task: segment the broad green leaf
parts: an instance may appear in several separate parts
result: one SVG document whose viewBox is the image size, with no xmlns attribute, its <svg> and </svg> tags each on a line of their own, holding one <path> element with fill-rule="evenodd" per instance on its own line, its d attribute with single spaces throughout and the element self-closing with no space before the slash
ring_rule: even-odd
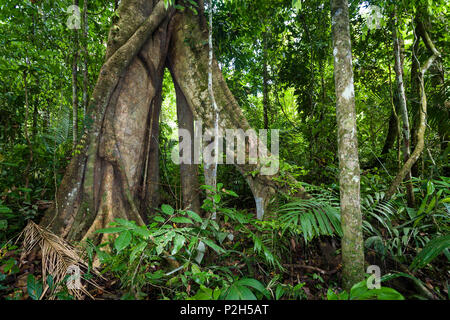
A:
<svg viewBox="0 0 450 320">
<path fill-rule="evenodd" d="M 125 231 L 121 233 L 120 234 L 115 241 L 114 245 L 116 250 L 119 252 L 125 248 L 130 244 L 132 237 L 132 235 L 130 231 Z"/>
<path fill-rule="evenodd" d="M 224 249 L 220 247 L 212 241 L 208 239 L 202 239 L 203 242 L 208 246 L 218 253 L 225 253 L 225 251 Z"/>
<path fill-rule="evenodd" d="M 101 233 L 105 234 L 116 233 L 122 232 L 128 229 L 124 227 L 110 227 L 112 228 L 108 228 L 100 229 L 96 230 L 95 233 Z"/>
<path fill-rule="evenodd" d="M 216 204 L 220 203 L 221 200 L 221 196 L 219 194 L 215 194 L 213 197 L 214 203 Z"/>
<path fill-rule="evenodd" d="M 125 219 L 119 218 L 117 218 L 113 221 L 116 223 L 122 226 L 126 227 L 130 229 L 133 229 L 137 227 L 136 223 L 134 221 L 130 221 Z"/>
<path fill-rule="evenodd" d="M 148 230 L 146 226 L 141 226 L 132 230 L 132 233 L 140 236 L 144 238 L 144 239 L 148 239 L 149 238 L 151 234 L 149 230 Z"/>
<path fill-rule="evenodd" d="M 427 183 L 427 195 L 432 195 L 434 192 L 435 188 L 433 182 L 429 181 Z"/>
<path fill-rule="evenodd" d="M 245 286 L 236 285 L 232 285 L 229 289 L 227 295 L 226 294 L 225 300 L 257 300 L 256 296 L 252 293 L 252 291 Z"/>
<path fill-rule="evenodd" d="M 146 248 L 147 244 L 146 242 L 141 242 L 133 249 L 130 255 L 130 261 L 131 263 L 137 258 L 138 254 L 139 254 Z"/>
<path fill-rule="evenodd" d="M 171 254 L 174 255 L 178 253 L 178 252 L 183 246 L 186 240 L 187 239 L 183 236 L 178 234 L 174 237 L 173 244 L 173 248 Z"/>
<path fill-rule="evenodd" d="M 3 214 L 12 213 L 12 210 L 9 208 L 3 205 L 0 205 L 0 214 Z"/>
<path fill-rule="evenodd" d="M 195 221 L 201 223 L 203 221 L 201 217 L 196 213 L 192 211 L 188 210 L 187 212 L 186 210 L 187 215 L 193 219 Z"/>
<path fill-rule="evenodd" d="M 174 217 L 170 219 L 172 220 L 171 221 L 175 223 L 180 223 L 193 224 L 193 221 L 191 219 L 184 217 Z"/>
<path fill-rule="evenodd" d="M 267 290 L 262 283 L 255 279 L 249 278 L 244 278 L 242 279 L 241 279 L 235 284 L 248 286 L 253 288 L 264 294 L 267 298 L 270 298 L 270 296 Z"/>
<path fill-rule="evenodd" d="M 27 291 L 30 297 L 34 300 L 39 300 L 41 295 L 42 295 L 43 289 L 43 287 L 41 283 L 31 274 L 29 274 L 27 278 Z"/>
<path fill-rule="evenodd" d="M 164 223 L 165 221 L 166 220 L 162 217 L 158 215 L 152 218 L 154 219 L 154 220 L 158 222 Z"/>
<path fill-rule="evenodd" d="M 172 215 L 174 213 L 174 209 L 169 205 L 165 204 L 164 203 L 161 207 L 162 212 L 168 215 Z"/>
</svg>

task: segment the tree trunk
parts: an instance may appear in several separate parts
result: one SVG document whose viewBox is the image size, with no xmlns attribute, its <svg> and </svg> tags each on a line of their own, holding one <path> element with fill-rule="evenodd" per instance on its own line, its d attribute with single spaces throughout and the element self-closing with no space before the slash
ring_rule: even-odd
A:
<svg viewBox="0 0 450 320">
<path fill-rule="evenodd" d="M 412 47 L 411 76 L 410 74 L 411 82 L 411 89 L 410 91 L 412 99 L 411 100 L 411 108 L 413 117 L 412 126 L 412 147 L 414 148 L 417 144 L 417 133 L 420 111 L 419 113 L 420 103 L 420 96 L 419 73 L 419 65 L 418 56 L 420 39 L 417 33 L 419 31 L 415 27 L 414 38 L 414 43 Z M 418 166 L 416 162 L 411 169 L 411 175 L 417 177 L 418 175 Z"/>
<path fill-rule="evenodd" d="M 398 119 L 396 111 L 396 107 L 394 104 L 392 107 L 393 109 L 390 116 L 388 124 L 388 130 L 381 154 L 382 157 L 389 153 L 389 152 L 394 145 L 395 142 L 398 134 Z"/>
<path fill-rule="evenodd" d="M 78 31 L 76 27 L 73 30 L 74 36 L 72 63 L 72 106 L 73 112 L 72 123 L 73 145 L 73 149 L 74 151 L 77 144 L 78 138 L 78 86 L 77 82 L 78 64 L 78 45 L 79 47 L 78 38 Z M 73 0 L 73 5 L 78 7 L 78 0 Z"/>
<path fill-rule="evenodd" d="M 338 146 L 340 177 L 340 191 L 341 223 L 343 231 L 342 244 L 343 284 L 344 290 L 350 290 L 354 284 L 364 279 L 364 259 L 362 225 L 362 217 L 360 207 L 360 173 L 357 140 L 356 119 L 351 47 L 348 6 L 347 0 L 331 0 L 331 7 L 335 82 L 336 98 L 336 111 L 338 127 Z"/>
<path fill-rule="evenodd" d="M 207 33 L 200 26 L 201 17 L 193 15 L 189 10 L 175 12 L 173 8 L 165 9 L 164 1 L 132 0 L 121 0 L 118 10 L 119 21 L 110 30 L 105 61 L 94 89 L 88 111 L 91 124 L 82 139 L 81 153 L 72 159 L 57 193 L 56 206 L 48 211 L 40 224 L 71 241 L 93 236 L 94 231 L 105 226 L 114 219 L 120 217 L 142 224 L 146 213 L 144 209 L 154 207 L 158 194 L 156 186 L 158 182 L 157 158 L 158 141 L 157 137 L 163 75 L 168 60 L 175 81 L 184 97 L 195 119 L 202 119 L 204 124 L 212 127 L 212 115 L 208 92 L 208 62 Z M 220 115 L 220 127 L 250 129 L 249 125 L 227 86 L 215 59 L 213 65 L 213 83 Z M 266 175 L 258 174 L 252 177 L 250 171 L 261 170 L 262 165 L 237 165 L 246 178 L 255 196 L 261 198 L 265 209 L 276 189 L 283 189 L 283 185 Z M 297 195 L 306 196 L 304 190 L 299 186 Z M 96 242 L 103 239 L 95 238 Z"/>
<path fill-rule="evenodd" d="M 264 124 L 264 129 L 268 129 L 269 127 L 269 116 L 268 118 L 269 110 L 269 104 L 268 83 L 268 72 L 267 49 L 268 51 L 267 44 L 267 37 L 268 37 L 267 33 L 264 33 L 263 38 L 264 36 L 263 43 L 264 43 L 263 50 L 263 102 Z"/>
<path fill-rule="evenodd" d="M 143 190 L 148 190 L 149 186 L 143 174 L 147 159 L 151 158 L 147 152 L 152 141 L 149 137 L 151 118 L 160 95 L 168 45 L 167 37 L 169 17 L 174 10 L 166 11 L 162 0 L 154 6 L 152 1 L 138 0 L 140 1 L 124 0 L 119 6 L 118 11 L 120 18 L 116 25 L 111 28 L 105 62 L 101 69 L 93 94 L 88 115 L 92 120 L 88 133 L 83 137 L 84 145 L 80 154 L 74 157 L 68 167 L 57 194 L 58 205 L 48 211 L 41 222 L 43 226 L 51 228 L 55 233 L 70 240 L 78 240 L 92 235 L 96 229 L 105 227 L 109 222 L 119 217 L 135 221 L 140 224 L 144 223 L 139 209 L 145 206 L 148 196 L 142 197 Z"/>
<path fill-rule="evenodd" d="M 212 103 L 209 98 L 208 87 L 208 55 L 207 38 L 208 32 L 200 27 L 196 17 L 189 12 L 175 15 L 173 19 L 174 26 L 171 37 L 171 48 L 168 54 L 173 65 L 173 74 L 187 100 L 196 120 L 202 120 L 204 125 L 210 128 L 214 128 L 214 114 L 211 110 Z M 233 128 L 246 130 L 251 128 L 227 85 L 215 58 L 213 64 L 213 84 L 215 99 L 220 113 L 219 129 L 222 133 L 228 128 Z M 261 174 L 262 162 L 257 164 L 235 164 L 238 170 L 246 179 L 255 198 L 255 203 L 259 197 L 262 201 L 262 208 L 266 209 L 270 200 L 277 190 L 288 192 L 287 187 L 275 181 L 278 174 L 271 176 Z M 300 197 L 308 197 L 303 188 L 298 187 L 295 194 Z M 259 172 L 254 177 L 248 173 L 252 171 Z M 289 177 L 292 182 L 296 181 Z"/>
<path fill-rule="evenodd" d="M 25 112 L 24 131 L 25 139 L 26 139 L 29 150 L 29 159 L 27 165 L 25 169 L 25 188 L 28 188 L 29 182 L 29 173 L 31 165 L 33 161 L 33 148 L 32 143 L 29 136 L 28 126 L 29 114 L 29 101 L 28 90 L 27 79 L 28 73 L 25 69 L 25 71 L 23 71 L 23 78 L 25 97 Z M 28 62 L 28 57 L 27 60 Z"/>
<path fill-rule="evenodd" d="M 391 70 L 391 66 L 390 61 L 388 65 L 389 75 L 388 73 L 389 81 L 389 87 L 390 101 L 392 109 L 391 115 L 389 121 L 388 133 L 381 154 L 383 156 L 388 154 L 389 150 L 393 147 L 396 140 L 400 138 L 400 126 L 398 114 L 398 95 L 394 95 L 394 92 L 392 84 Z"/>
<path fill-rule="evenodd" d="M 396 79 L 398 96 L 399 100 L 399 109 L 402 120 L 403 126 L 403 159 L 405 164 L 410 157 L 410 150 L 411 136 L 410 132 L 408 111 L 407 107 L 406 96 L 403 79 L 403 62 L 401 58 L 401 50 L 400 39 L 397 30 L 397 20 L 396 17 L 394 21 L 393 32 L 394 50 Z M 413 188 L 411 181 L 412 177 L 410 169 L 405 175 L 407 182 L 406 189 L 407 187 L 407 201 L 409 207 L 414 207 L 415 203 Z"/>
<path fill-rule="evenodd" d="M 37 135 L 38 123 L 37 125 L 38 120 L 38 116 L 39 112 L 38 111 L 39 99 L 40 98 L 36 97 L 36 101 L 34 101 L 33 112 L 32 131 L 32 136 L 31 140 L 34 141 L 35 141 Z"/>
<path fill-rule="evenodd" d="M 192 151 L 189 163 L 180 163 L 180 179 L 181 183 L 182 205 L 183 209 L 188 209 L 200 214 L 200 204 L 198 174 L 198 165 L 194 164 L 194 157 Z M 190 144 L 190 150 L 194 150 L 194 120 L 192 112 L 182 92 L 177 83 L 175 85 L 178 123 L 179 129 L 187 130 L 190 134 L 191 139 Z"/>
<path fill-rule="evenodd" d="M 419 66 L 419 84 L 420 102 L 419 113 L 420 115 L 417 133 L 417 143 L 413 152 L 409 158 L 404 164 L 393 181 L 389 189 L 386 194 L 386 198 L 389 199 L 394 195 L 398 187 L 411 170 L 412 167 L 416 162 L 420 156 L 424 148 L 424 138 L 426 126 L 427 101 L 425 89 L 424 77 L 426 73 L 436 59 L 441 56 L 439 52 L 435 47 L 427 32 L 423 26 L 421 21 L 418 21 L 418 27 L 421 31 L 420 35 L 429 50 L 431 54 L 423 66 Z"/>
<path fill-rule="evenodd" d="M 82 44 L 83 52 L 83 85 L 82 102 L 84 121 L 86 118 L 86 114 L 88 103 L 88 92 L 89 88 L 88 69 L 88 47 L 87 49 L 88 43 L 88 13 L 87 8 L 88 0 L 83 0 L 83 17 L 82 21 L 83 29 L 83 46 Z"/>
<path fill-rule="evenodd" d="M 211 0 L 208 1 L 209 13 L 208 36 L 208 92 L 212 108 L 211 112 L 213 120 L 213 127 L 207 128 L 206 132 L 208 143 L 213 143 L 214 149 L 208 156 L 203 158 L 204 162 L 204 174 L 205 184 L 213 187 L 213 190 L 217 190 L 217 176 L 219 157 L 220 156 L 219 152 L 219 111 L 215 97 L 213 85 L 213 63 L 214 59 L 213 42 L 213 22 L 213 5 Z M 216 221 L 217 218 L 216 205 L 213 197 L 213 209 L 211 213 L 211 218 Z M 208 138 L 209 134 L 211 134 L 212 138 Z M 205 192 L 211 193 L 210 189 Z"/>
</svg>

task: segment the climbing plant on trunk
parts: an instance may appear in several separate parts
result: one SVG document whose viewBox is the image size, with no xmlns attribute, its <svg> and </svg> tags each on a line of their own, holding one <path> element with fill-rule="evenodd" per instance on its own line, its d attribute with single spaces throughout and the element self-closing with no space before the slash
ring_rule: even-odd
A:
<svg viewBox="0 0 450 320">
<path fill-rule="evenodd" d="M 397 174 L 387 192 L 386 193 L 386 198 L 389 199 L 394 195 L 398 187 L 411 170 L 412 166 L 416 163 L 423 151 L 424 147 L 425 130 L 427 125 L 426 117 L 427 111 L 427 98 L 425 90 L 425 85 L 424 78 L 426 73 L 431 66 L 441 55 L 439 51 L 436 48 L 428 33 L 423 25 L 423 22 L 419 20 L 417 23 L 417 30 L 424 43 L 431 54 L 423 65 L 418 65 L 419 75 L 418 73 L 419 91 L 419 122 L 417 132 L 417 141 L 414 150 Z"/>
<path fill-rule="evenodd" d="M 405 89 L 403 77 L 403 60 L 401 50 L 401 40 L 397 30 L 397 17 L 394 16 L 393 34 L 394 54 L 395 62 L 394 64 L 395 68 L 396 80 L 399 104 L 399 108 L 402 121 L 403 143 L 403 158 L 405 164 L 410 157 L 411 139 L 408 110 L 407 105 Z M 407 182 L 407 191 L 408 205 L 413 208 L 415 202 L 413 188 L 411 180 L 412 176 L 410 169 L 405 175 Z"/>
</svg>

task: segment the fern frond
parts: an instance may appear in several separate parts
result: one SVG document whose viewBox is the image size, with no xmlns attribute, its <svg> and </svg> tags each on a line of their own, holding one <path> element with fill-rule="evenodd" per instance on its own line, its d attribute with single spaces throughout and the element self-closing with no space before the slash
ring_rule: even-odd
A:
<svg viewBox="0 0 450 320">
<path fill-rule="evenodd" d="M 290 230 L 298 233 L 302 233 L 306 242 L 320 235 L 335 235 L 342 236 L 342 231 L 340 223 L 340 216 L 339 209 L 328 204 L 328 202 L 323 202 L 316 199 L 300 199 L 282 206 L 278 211 L 280 221 L 282 224 L 283 232 L 289 229 Z"/>
</svg>

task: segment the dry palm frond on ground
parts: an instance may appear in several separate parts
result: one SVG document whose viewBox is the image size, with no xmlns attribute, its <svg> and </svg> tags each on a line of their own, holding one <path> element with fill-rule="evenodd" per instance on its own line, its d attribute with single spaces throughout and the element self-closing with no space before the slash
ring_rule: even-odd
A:
<svg viewBox="0 0 450 320">
<path fill-rule="evenodd" d="M 54 284 L 62 283 L 70 273 L 67 271 L 73 269 L 73 265 L 81 269 L 82 271 L 90 270 L 99 277 L 103 278 L 94 268 L 90 268 L 87 262 L 82 257 L 81 250 L 72 246 L 63 239 L 33 222 L 29 221 L 27 225 L 20 235 L 19 239 L 23 238 L 23 245 L 22 262 L 38 245 L 42 254 L 42 277 L 44 285 L 44 289 L 40 298 L 42 299 L 48 290 L 49 287 L 45 280 L 48 275 L 52 275 Z M 69 293 L 73 295 L 76 299 L 82 299 L 84 295 L 94 298 L 81 283 L 80 289 L 69 289 Z M 49 298 L 54 299 L 54 292 L 49 292 Z M 97 286 L 93 280 L 86 280 L 92 285 Z"/>
</svg>

